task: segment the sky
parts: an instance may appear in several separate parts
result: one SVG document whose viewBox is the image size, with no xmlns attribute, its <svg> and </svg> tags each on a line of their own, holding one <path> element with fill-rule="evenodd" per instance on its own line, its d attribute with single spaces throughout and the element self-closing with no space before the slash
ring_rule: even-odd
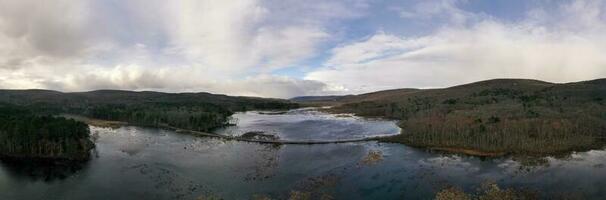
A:
<svg viewBox="0 0 606 200">
<path fill-rule="evenodd" d="M 606 77 L 606 0 L 570 0 L 386 0 L 182 0 L 176 1 L 154 0 L 0 0 L 0 89 L 48 89 L 70 92 L 102 89 L 149 90 L 168 92 L 206 92 L 236 95 L 287 98 L 306 95 L 330 95 L 355 94 L 395 88 L 438 88 L 496 78 L 528 78 L 560 83 L 602 78 Z"/>
</svg>

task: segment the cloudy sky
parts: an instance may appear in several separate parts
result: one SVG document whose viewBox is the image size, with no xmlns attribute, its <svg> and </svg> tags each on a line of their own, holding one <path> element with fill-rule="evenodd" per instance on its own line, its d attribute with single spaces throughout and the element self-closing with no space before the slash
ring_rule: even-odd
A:
<svg viewBox="0 0 606 200">
<path fill-rule="evenodd" d="M 233 0 L 182 0 L 176 1 L 154 0 L 0 0 L 0 88 L 16 89 L 37 88 L 65 91 L 83 91 L 99 89 L 154 90 L 170 92 L 201 91 L 226 94 L 285 98 L 302 95 L 353 94 L 393 88 L 426 88 L 443 87 L 492 78 L 529 78 L 555 82 L 568 82 L 606 77 L 606 1 L 502 0 L 384 0 Z"/>
</svg>

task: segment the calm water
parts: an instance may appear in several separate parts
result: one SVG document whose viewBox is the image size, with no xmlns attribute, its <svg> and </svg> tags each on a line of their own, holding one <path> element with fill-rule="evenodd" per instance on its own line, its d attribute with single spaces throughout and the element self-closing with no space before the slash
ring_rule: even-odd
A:
<svg viewBox="0 0 606 200">
<path fill-rule="evenodd" d="M 537 165 L 526 166 L 510 158 L 492 159 L 438 154 L 424 151 L 397 144 L 387 144 L 372 142 L 318 145 L 287 145 L 277 146 L 194 137 L 163 130 L 133 127 L 125 127 L 113 130 L 93 127 L 92 131 L 96 138 L 97 147 L 94 159 L 79 168 L 61 170 L 56 167 L 51 170 L 41 166 L 42 172 L 5 162 L 0 163 L 0 199 L 195 199 L 202 196 L 215 196 L 227 199 L 249 199 L 254 196 L 268 196 L 274 199 L 285 199 L 291 191 L 309 192 L 316 197 L 329 195 L 338 199 L 429 199 L 440 188 L 451 184 L 473 192 L 483 181 L 494 181 L 504 187 L 526 188 L 541 191 L 549 191 L 547 195 L 572 195 L 586 199 L 603 199 L 606 195 L 606 150 L 597 150 L 573 154 L 565 158 L 545 158 Z M 252 129 L 259 131 L 275 130 L 282 138 L 308 139 L 299 135 L 307 133 L 324 138 L 346 138 L 345 132 L 333 130 L 353 130 L 348 126 L 361 127 L 365 131 L 353 132 L 353 137 L 363 137 L 374 134 L 370 130 L 380 130 L 380 134 L 390 134 L 393 127 L 392 122 L 366 121 L 357 118 L 343 119 L 319 113 L 303 118 L 287 115 L 266 115 L 250 112 L 239 114 L 238 118 L 243 127 L 234 129 L 231 133 Z M 369 152 L 379 152 L 383 159 L 375 162 L 365 162 Z M 307 132 L 307 124 L 324 124 L 326 128 Z M 292 129 L 292 133 L 279 132 Z M 280 127 L 267 126 L 272 123 Z M 329 122 L 321 122 L 323 117 Z"/>
<path fill-rule="evenodd" d="M 365 119 L 346 114 L 338 115 L 334 115 L 321 112 L 311 109 L 295 109 L 285 113 L 275 114 L 253 111 L 242 113 L 237 113 L 232 116 L 238 125 L 219 130 L 216 132 L 226 135 L 234 135 L 238 136 L 248 132 L 263 132 L 267 134 L 275 135 L 284 140 L 293 140 L 297 141 L 306 140 L 332 140 L 353 139 L 400 134 L 400 128 L 392 121 L 376 119 Z"/>
</svg>

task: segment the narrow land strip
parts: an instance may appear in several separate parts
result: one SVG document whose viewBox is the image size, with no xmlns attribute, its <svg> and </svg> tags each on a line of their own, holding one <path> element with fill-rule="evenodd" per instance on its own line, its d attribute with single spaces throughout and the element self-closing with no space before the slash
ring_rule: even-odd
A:
<svg viewBox="0 0 606 200">
<path fill-rule="evenodd" d="M 385 136 L 338 140 L 310 140 L 302 141 L 280 140 L 267 140 L 223 135 L 212 133 L 190 130 L 182 129 L 167 125 L 161 125 L 157 127 L 174 131 L 178 133 L 188 134 L 201 137 L 209 137 L 235 141 L 248 142 L 264 144 L 273 144 L 277 145 L 286 144 L 304 145 L 327 144 L 350 143 L 370 141 L 382 141 L 381 139 L 387 138 L 392 136 Z M 441 151 L 451 153 L 458 153 L 472 156 L 491 157 L 499 157 L 507 154 L 504 152 L 488 152 L 464 148 L 442 147 L 424 147 L 420 146 L 416 148 L 428 149 L 435 151 Z M 62 115 L 62 116 L 86 123 L 90 125 L 109 128 L 116 128 L 129 125 L 136 126 L 140 125 L 117 121 L 110 121 L 98 119 L 93 119 L 81 116 L 67 115 Z M 602 137 L 597 137 L 597 139 L 605 139 Z"/>
<path fill-rule="evenodd" d="M 355 139 L 333 140 L 311 140 L 301 141 L 279 140 L 267 140 L 257 139 L 223 135 L 192 130 L 182 129 L 164 124 L 159 126 L 158 128 L 162 128 L 174 131 L 178 133 L 183 133 L 192 135 L 196 136 L 205 137 L 219 138 L 221 139 L 238 141 L 259 143 L 264 144 L 300 144 L 304 145 L 323 144 L 350 143 L 355 142 L 371 141 L 377 139 L 380 137 L 359 138 Z M 115 121 L 111 121 L 98 119 L 94 119 L 82 116 L 72 115 L 61 115 L 61 116 L 83 122 L 88 124 L 94 126 L 109 128 L 116 128 L 129 125 L 137 126 L 136 124 L 132 124 L 125 122 Z"/>
</svg>

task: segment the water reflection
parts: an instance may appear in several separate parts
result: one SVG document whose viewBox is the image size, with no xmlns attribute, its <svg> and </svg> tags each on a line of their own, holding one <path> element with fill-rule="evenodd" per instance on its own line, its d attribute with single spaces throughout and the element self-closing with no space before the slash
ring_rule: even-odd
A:
<svg viewBox="0 0 606 200">
<path fill-rule="evenodd" d="M 86 167 L 89 161 L 54 160 L 30 160 L 10 158 L 1 158 L 0 162 L 2 166 L 1 170 L 17 179 L 24 179 L 32 181 L 42 181 L 46 182 L 59 181 L 67 178 L 75 174 Z"/>
<path fill-rule="evenodd" d="M 547 157 L 536 160 L 526 160 L 508 157 L 495 159 L 483 159 L 475 157 L 434 153 L 397 144 L 369 142 L 317 145 L 285 145 L 275 146 L 207 138 L 200 138 L 157 129 L 126 127 L 113 130 L 92 127 L 92 131 L 97 133 L 97 147 L 98 155 L 82 168 L 56 177 L 63 177 L 56 179 L 38 178 L 33 180 L 28 173 L 21 172 L 24 167 L 12 167 L 4 162 L 0 163 L 0 199 L 195 199 L 199 197 L 217 197 L 225 199 L 249 199 L 253 197 L 266 197 L 274 199 L 286 199 L 293 195 L 308 196 L 314 199 L 326 198 L 343 199 L 431 199 L 436 192 L 448 186 L 455 186 L 472 193 L 485 182 L 493 182 L 503 188 L 527 189 L 540 192 L 541 198 L 562 197 L 579 197 L 583 199 L 599 199 L 606 196 L 606 169 L 606 151 L 602 150 L 575 153 L 562 157 Z"/>
</svg>

